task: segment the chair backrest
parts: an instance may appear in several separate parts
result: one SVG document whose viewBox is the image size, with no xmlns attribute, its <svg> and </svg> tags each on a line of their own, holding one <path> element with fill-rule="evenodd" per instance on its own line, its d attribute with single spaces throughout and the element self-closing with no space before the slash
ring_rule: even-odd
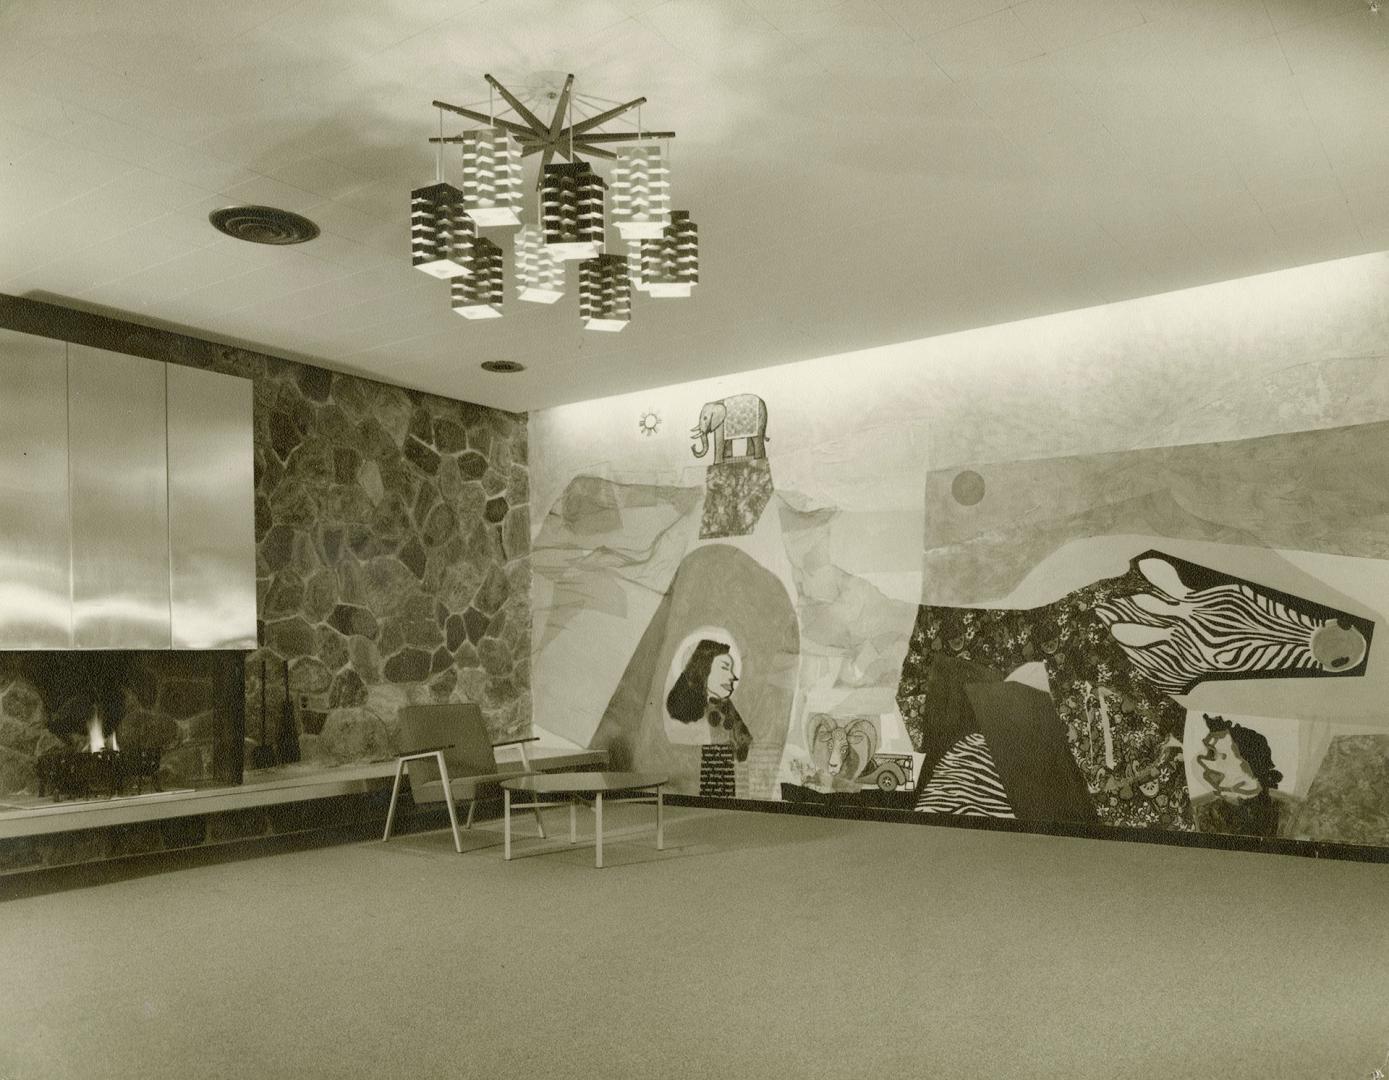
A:
<svg viewBox="0 0 1389 1080">
<path fill-rule="evenodd" d="M 451 748 L 443 752 L 452 780 L 469 776 L 494 774 L 498 771 L 490 736 L 478 705 L 471 703 L 403 706 L 399 711 L 402 753 L 451 744 Z M 424 784 L 439 784 L 441 779 L 437 765 L 432 759 L 410 763 L 412 790 Z"/>
</svg>

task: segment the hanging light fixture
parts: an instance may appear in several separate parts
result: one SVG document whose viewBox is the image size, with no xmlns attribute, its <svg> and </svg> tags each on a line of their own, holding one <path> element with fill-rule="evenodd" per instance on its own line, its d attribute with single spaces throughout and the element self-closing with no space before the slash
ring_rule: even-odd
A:
<svg viewBox="0 0 1389 1080">
<path fill-rule="evenodd" d="M 500 127 L 465 132 L 462 136 L 462 206 L 469 216 L 478 227 L 515 226 L 521 224 L 521 168 L 519 143 Z"/>
<path fill-rule="evenodd" d="M 519 299 L 531 302 L 550 304 L 559 300 L 565 293 L 565 263 L 552 257 L 544 241 L 543 234 L 538 226 L 525 225 L 513 235 L 513 260 L 517 294 Z"/>
<path fill-rule="evenodd" d="M 501 247 L 486 238 L 478 237 L 472 241 L 468 262 L 469 275 L 452 280 L 452 310 L 467 319 L 497 318 L 502 315 L 503 292 L 503 264 Z"/>
<path fill-rule="evenodd" d="M 586 162 L 543 166 L 540 197 L 545 246 L 553 258 L 568 261 L 590 259 L 600 254 L 604 240 L 604 215 L 603 194 L 607 185 Z"/>
<path fill-rule="evenodd" d="M 641 97 L 625 102 L 605 102 L 573 92 L 573 75 L 531 94 L 529 103 L 487 74 L 491 94 L 500 96 L 507 106 L 499 116 L 496 96 L 486 100 L 487 110 L 433 101 L 440 114 L 440 130 L 430 143 L 461 145 L 461 189 L 445 182 L 443 156 L 438 157 L 436 184 L 412 192 L 412 261 L 433 275 L 452 279 L 453 309 L 466 318 L 496 318 L 502 313 L 503 261 L 500 246 L 478 235 L 478 229 L 521 226 L 521 171 L 523 158 L 539 154 L 536 219 L 515 232 L 512 241 L 517 298 L 530 302 L 554 303 L 564 295 L 567 262 L 578 262 L 580 312 L 586 329 L 620 331 L 631 319 L 631 294 L 634 287 L 654 296 L 689 296 L 698 276 L 696 231 L 687 214 L 670 212 L 670 171 L 667 150 L 656 141 L 674 139 L 675 132 L 643 130 L 639 115 L 636 131 L 605 131 L 604 126 L 646 101 Z M 486 126 L 446 137 L 441 123 L 444 111 L 459 115 Z M 609 185 L 584 158 L 613 161 L 611 219 L 604 201 Z M 605 242 L 608 223 L 629 246 L 626 254 L 609 253 Z M 542 108 L 549 119 L 539 117 L 532 107 Z"/>
<path fill-rule="evenodd" d="M 698 281 L 698 248 L 697 227 L 686 211 L 671 211 L 671 222 L 664 228 L 660 238 L 640 241 L 641 264 L 639 288 L 654 297 L 689 297 Z"/>
<path fill-rule="evenodd" d="M 611 181 L 613 223 L 622 238 L 627 241 L 661 237 L 663 228 L 669 221 L 669 173 L 662 147 L 658 144 L 646 144 L 621 148 L 612 170 Z"/>
<path fill-rule="evenodd" d="M 580 262 L 580 312 L 585 328 L 613 332 L 621 331 L 631 320 L 631 285 L 628 273 L 628 260 L 626 255 L 604 254 Z"/>
<path fill-rule="evenodd" d="M 448 279 L 469 273 L 466 263 L 472 240 L 476 237 L 475 227 L 463 209 L 463 193 L 451 184 L 440 182 L 412 191 L 411 222 L 412 266 L 434 277 Z"/>
</svg>

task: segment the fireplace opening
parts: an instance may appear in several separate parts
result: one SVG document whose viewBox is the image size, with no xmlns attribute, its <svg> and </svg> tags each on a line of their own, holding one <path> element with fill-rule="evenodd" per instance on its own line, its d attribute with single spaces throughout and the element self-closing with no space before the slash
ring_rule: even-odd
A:
<svg viewBox="0 0 1389 1080">
<path fill-rule="evenodd" d="M 0 652 L 0 707 L 7 725 L 0 733 L 0 799 L 13 808 L 30 809 L 35 803 L 142 795 L 157 792 L 241 783 L 245 726 L 245 655 L 243 651 L 69 650 L 59 651 Z"/>
<path fill-rule="evenodd" d="M 37 794 L 59 801 L 130 795 L 160 790 L 161 747 L 129 742 L 123 752 L 117 732 L 126 714 L 126 695 L 135 673 L 135 653 L 115 651 L 109 652 L 62 654 L 64 661 L 51 663 L 47 687 L 50 696 L 61 703 L 51 714 L 47 727 L 62 743 L 39 755 L 34 766 Z"/>
</svg>

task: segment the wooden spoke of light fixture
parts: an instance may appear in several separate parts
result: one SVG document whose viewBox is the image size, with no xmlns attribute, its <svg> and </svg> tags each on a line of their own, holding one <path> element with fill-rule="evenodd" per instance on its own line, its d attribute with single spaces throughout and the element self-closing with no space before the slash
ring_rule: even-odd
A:
<svg viewBox="0 0 1389 1080">
<path fill-rule="evenodd" d="M 675 138 L 675 132 L 597 133 L 593 129 L 645 103 L 646 97 L 640 97 L 569 125 L 564 124 L 565 113 L 569 106 L 574 75 L 568 75 L 558 96 L 552 118 L 547 124 L 489 73 L 483 77 L 516 112 L 523 122 L 503 119 L 438 100 L 431 102 L 435 107 L 501 128 L 517 138 L 523 157 L 542 153 L 540 176 L 556 154 L 574 162 L 581 155 L 615 160 L 618 155 L 596 144 L 635 141 L 653 138 Z M 465 140 L 462 136 L 430 137 L 430 143 L 457 143 Z"/>
</svg>

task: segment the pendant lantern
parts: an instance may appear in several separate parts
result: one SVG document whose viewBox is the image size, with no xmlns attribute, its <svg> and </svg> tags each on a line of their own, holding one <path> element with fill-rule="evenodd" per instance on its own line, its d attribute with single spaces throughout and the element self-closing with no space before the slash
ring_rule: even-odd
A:
<svg viewBox="0 0 1389 1080">
<path fill-rule="evenodd" d="M 665 225 L 669 223 L 669 173 L 662 147 L 656 143 L 621 148 L 611 173 L 612 213 L 613 223 L 624 240 L 631 241 L 646 238 L 660 238 Z"/>
<path fill-rule="evenodd" d="M 520 224 L 522 174 L 519 144 L 505 131 L 499 128 L 466 131 L 461 137 L 463 208 L 478 227 L 514 226 Z"/>
<path fill-rule="evenodd" d="M 463 208 L 463 193 L 451 184 L 441 182 L 411 191 L 411 232 L 412 266 L 442 280 L 468 274 L 467 260 L 477 231 Z"/>
<path fill-rule="evenodd" d="M 581 316 L 587 329 L 615 332 L 622 330 L 631 319 L 631 283 L 628 274 L 628 258 L 623 255 L 603 254 L 581 262 L 579 266 L 580 278 L 579 292 Z"/>
<path fill-rule="evenodd" d="M 412 264 L 433 276 L 451 281 L 452 309 L 469 320 L 500 317 L 505 290 L 503 249 L 482 234 L 493 228 L 509 228 L 516 300 L 553 305 L 566 295 L 569 262 L 577 262 L 579 305 L 584 328 L 617 332 L 629 323 L 634 289 L 655 297 L 689 296 L 698 280 L 698 232 L 688 213 L 671 211 L 669 145 L 676 132 L 651 130 L 640 122 L 644 95 L 617 102 L 575 93 L 575 75 L 537 78 L 519 96 L 491 74 L 482 75 L 488 87 L 487 110 L 437 99 L 438 133 L 427 140 L 435 147 L 435 184 L 412 191 Z M 445 132 L 445 113 L 465 118 L 477 126 L 457 134 Z M 636 109 L 636 126 L 615 130 L 609 125 Z M 615 229 L 613 255 L 607 245 L 607 226 Z M 534 183 L 535 199 L 522 191 L 522 182 Z M 535 111 L 537 101 L 548 102 L 541 116 Z M 600 176 L 593 161 L 607 161 Z"/>
<path fill-rule="evenodd" d="M 468 319 L 500 318 L 503 299 L 503 261 L 501 248 L 488 239 L 480 237 L 473 240 L 468 264 L 470 271 L 468 276 L 452 281 L 452 308 L 454 312 Z"/>
<path fill-rule="evenodd" d="M 641 261 L 641 289 L 654 297 L 688 297 L 698 280 L 698 248 L 697 227 L 686 211 L 672 211 L 670 224 L 666 226 L 660 239 L 644 240 L 640 241 Z"/>
<path fill-rule="evenodd" d="M 541 219 L 545 236 L 545 243 L 552 257 L 566 261 L 590 259 L 598 255 L 604 240 L 604 194 L 607 185 L 585 161 L 566 164 L 544 166 L 541 188 Z"/>
<path fill-rule="evenodd" d="M 514 268 L 518 298 L 525 301 L 549 304 L 558 301 L 565 293 L 565 264 L 550 254 L 539 226 L 526 225 L 513 235 Z"/>
</svg>

